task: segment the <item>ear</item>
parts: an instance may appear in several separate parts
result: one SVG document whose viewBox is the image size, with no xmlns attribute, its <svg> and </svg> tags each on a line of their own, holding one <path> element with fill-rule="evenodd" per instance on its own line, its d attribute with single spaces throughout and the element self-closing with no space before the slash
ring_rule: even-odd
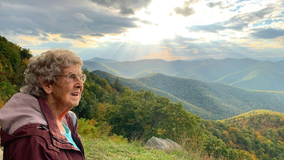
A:
<svg viewBox="0 0 284 160">
<path fill-rule="evenodd" d="M 52 85 L 47 82 L 43 82 L 39 81 L 39 84 L 46 93 L 47 94 L 51 94 L 52 92 Z"/>
</svg>

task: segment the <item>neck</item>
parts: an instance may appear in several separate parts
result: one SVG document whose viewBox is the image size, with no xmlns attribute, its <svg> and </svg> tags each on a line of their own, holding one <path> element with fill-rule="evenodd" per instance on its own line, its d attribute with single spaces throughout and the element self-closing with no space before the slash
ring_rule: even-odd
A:
<svg viewBox="0 0 284 160">
<path fill-rule="evenodd" d="M 56 103 L 52 103 L 54 102 L 48 100 L 48 97 L 46 100 L 46 104 L 48 105 L 51 110 L 53 114 L 58 127 L 60 131 L 65 133 L 65 130 L 62 124 L 62 120 L 65 115 L 66 114 L 72 109 L 70 108 L 64 108 L 64 106 L 61 106 Z"/>
</svg>

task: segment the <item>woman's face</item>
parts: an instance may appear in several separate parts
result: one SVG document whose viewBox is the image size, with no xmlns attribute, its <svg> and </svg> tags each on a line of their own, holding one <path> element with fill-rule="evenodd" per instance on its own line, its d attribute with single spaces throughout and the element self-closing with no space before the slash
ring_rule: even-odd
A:
<svg viewBox="0 0 284 160">
<path fill-rule="evenodd" d="M 82 75 L 81 70 L 81 68 L 77 65 L 73 65 L 73 66 L 63 69 L 62 73 L 60 75 L 56 76 L 57 81 L 56 83 L 51 85 L 52 91 L 48 96 L 49 98 L 47 99 L 52 100 L 52 102 L 58 107 L 62 107 L 62 109 L 71 108 L 78 105 L 81 98 L 81 94 L 83 90 L 83 83 L 81 79 L 77 78 L 76 75 L 78 76 Z M 71 76 L 68 79 L 68 75 L 72 75 L 72 74 L 76 74 Z M 75 79 L 76 79 L 77 80 L 73 81 L 74 77 L 75 76 L 76 77 Z"/>
</svg>

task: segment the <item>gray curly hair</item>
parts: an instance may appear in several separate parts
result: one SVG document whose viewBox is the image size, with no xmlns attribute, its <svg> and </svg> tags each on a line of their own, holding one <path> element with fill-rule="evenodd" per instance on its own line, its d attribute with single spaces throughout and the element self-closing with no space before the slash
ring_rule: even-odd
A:
<svg viewBox="0 0 284 160">
<path fill-rule="evenodd" d="M 74 65 L 78 65 L 78 66 L 82 67 L 83 63 L 80 57 L 79 57 L 74 53 L 68 50 L 64 49 L 52 49 L 47 51 L 40 54 L 39 56 L 30 58 L 28 66 L 24 73 L 25 75 L 25 84 L 27 84 L 20 89 L 21 93 L 26 93 L 32 95 L 33 95 L 44 98 L 46 97 L 46 94 L 39 84 L 41 83 L 39 82 L 47 82 L 51 84 L 55 83 L 56 81 L 55 75 L 57 75 L 61 73 L 63 69 Z"/>
</svg>

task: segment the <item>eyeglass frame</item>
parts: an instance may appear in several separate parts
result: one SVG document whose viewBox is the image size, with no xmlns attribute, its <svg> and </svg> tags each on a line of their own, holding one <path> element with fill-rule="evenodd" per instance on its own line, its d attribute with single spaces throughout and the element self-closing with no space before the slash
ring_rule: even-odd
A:
<svg viewBox="0 0 284 160">
<path fill-rule="evenodd" d="M 77 82 L 79 79 L 84 83 L 86 81 L 87 77 L 85 74 L 78 75 L 74 73 L 70 73 L 66 75 L 56 75 L 54 76 L 66 77 L 69 82 L 75 82 L 73 83 Z M 73 78 L 71 78 L 71 75 L 75 75 L 76 76 L 76 80 Z M 85 79 L 82 78 L 85 77 Z"/>
</svg>

